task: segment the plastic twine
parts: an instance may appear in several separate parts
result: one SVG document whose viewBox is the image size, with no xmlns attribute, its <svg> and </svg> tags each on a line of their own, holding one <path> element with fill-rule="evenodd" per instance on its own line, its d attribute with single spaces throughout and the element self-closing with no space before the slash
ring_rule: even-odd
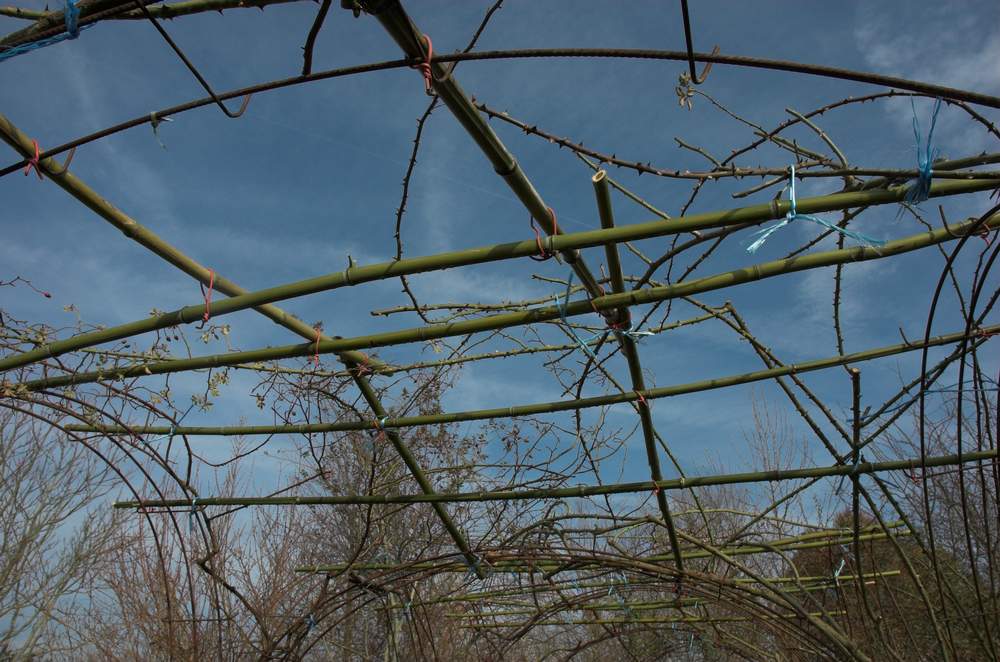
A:
<svg viewBox="0 0 1000 662">
<path fill-rule="evenodd" d="M 320 342 L 322 335 L 322 325 L 318 323 L 315 327 L 316 335 L 313 358 L 314 367 L 318 369 L 320 365 L 319 350 Z"/>
<path fill-rule="evenodd" d="M 80 11 L 73 0 L 66 0 L 65 4 L 64 17 L 65 32 L 43 39 L 8 48 L 0 52 L 0 62 L 5 60 L 67 40 L 76 39 L 81 31 L 93 27 L 97 23 L 91 23 L 80 27 L 78 24 Z"/>
<path fill-rule="evenodd" d="M 539 254 L 529 256 L 532 260 L 539 261 L 545 261 L 556 256 L 556 252 L 550 252 L 545 249 L 542 236 L 538 226 L 533 215 L 530 218 L 530 225 L 535 235 L 536 244 L 538 248 Z M 553 227 L 552 236 L 559 234 L 558 224 L 556 215 L 553 209 L 549 206 L 548 210 L 551 216 Z"/>
<path fill-rule="evenodd" d="M 166 146 L 158 134 L 158 128 L 161 123 L 166 122 L 172 122 L 173 120 L 168 117 L 159 117 L 155 111 L 150 113 L 149 117 L 150 119 L 150 123 L 154 137 L 162 149 L 167 149 Z"/>
<path fill-rule="evenodd" d="M 40 152 L 37 140 L 32 140 L 34 151 L 34 156 L 29 158 L 27 164 L 24 169 L 24 175 L 27 177 L 33 167 L 39 179 L 43 180 L 44 178 L 39 166 L 39 160 Z"/>
<path fill-rule="evenodd" d="M 433 95 L 432 86 L 432 73 L 431 64 L 433 56 L 433 47 L 431 38 L 426 34 L 422 36 L 426 42 L 427 48 L 424 61 L 410 66 L 411 69 L 419 69 L 423 77 L 425 86 L 425 92 L 429 95 Z"/>
<path fill-rule="evenodd" d="M 196 506 L 197 501 L 197 497 L 193 497 L 191 503 L 189 514 L 189 530 L 192 534 L 194 531 L 194 518 L 197 513 Z"/>
<path fill-rule="evenodd" d="M 78 22 L 80 11 L 76 5 L 74 0 L 65 0 L 64 21 L 65 27 L 68 35 L 68 39 L 76 39 L 79 35 L 79 31 Z"/>
<path fill-rule="evenodd" d="M 207 290 L 202 283 L 199 283 L 204 298 L 205 308 L 202 319 L 202 329 L 210 318 L 210 313 L 212 294 L 214 286 L 215 274 L 214 270 L 209 269 L 209 282 Z"/>
<path fill-rule="evenodd" d="M 942 102 L 940 98 L 936 100 L 932 115 L 930 127 L 925 145 L 921 146 L 920 124 L 917 115 L 913 98 L 911 97 L 912 122 L 916 144 L 919 175 L 917 180 L 908 188 L 905 197 L 906 202 L 913 204 L 928 200 L 932 177 L 932 167 L 934 156 L 932 152 L 932 140 L 937 118 Z"/>
<path fill-rule="evenodd" d="M 564 296 L 562 300 L 557 300 L 557 306 L 559 311 L 560 317 L 565 329 L 578 345 L 582 351 L 592 359 L 598 359 L 588 345 L 589 341 L 585 341 L 578 336 L 575 331 L 569 324 L 565 315 L 571 292 L 574 273 L 571 271 L 568 279 Z M 590 341 L 595 340 L 592 337 Z"/>
<path fill-rule="evenodd" d="M 771 234 L 795 220 L 804 220 L 817 224 L 854 240 L 862 244 L 874 247 L 885 245 L 885 240 L 876 239 L 860 233 L 840 227 L 836 224 L 816 216 L 797 213 L 795 186 L 795 168 L 793 164 L 790 168 L 789 202 L 790 208 L 786 214 L 785 218 L 769 227 L 757 231 L 751 236 L 757 236 L 756 240 L 747 247 L 747 252 L 753 254 L 762 246 Z"/>
</svg>

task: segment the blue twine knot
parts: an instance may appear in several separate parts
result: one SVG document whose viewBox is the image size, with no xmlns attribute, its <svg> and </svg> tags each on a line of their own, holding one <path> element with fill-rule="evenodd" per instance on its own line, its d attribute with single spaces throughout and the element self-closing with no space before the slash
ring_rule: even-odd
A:
<svg viewBox="0 0 1000 662">
<path fill-rule="evenodd" d="M 919 172 L 918 178 L 907 190 L 905 197 L 906 202 L 915 204 L 928 199 L 931 185 L 933 160 L 937 153 L 932 151 L 932 140 L 937 118 L 942 102 L 941 98 L 937 98 L 932 114 L 930 128 L 928 132 L 926 144 L 921 148 L 920 124 L 917 115 L 913 98 L 911 97 L 911 108 L 913 115 L 912 122 L 916 144 L 918 168 Z"/>
<path fill-rule="evenodd" d="M 795 220 L 805 220 L 819 225 L 865 245 L 873 247 L 884 245 L 886 240 L 876 239 L 868 236 L 839 226 L 829 221 L 813 215 L 798 213 L 795 189 L 795 168 L 793 164 L 790 168 L 789 202 L 790 208 L 783 219 L 769 227 L 757 231 L 750 236 L 757 236 L 756 240 L 747 247 L 747 252 L 753 254 L 762 246 L 771 234 Z"/>
<path fill-rule="evenodd" d="M 191 503 L 189 514 L 189 532 L 193 533 L 195 520 L 194 519 L 197 512 L 196 505 L 197 501 L 197 497 L 193 497 Z"/>
<path fill-rule="evenodd" d="M 76 39 L 79 35 L 79 31 L 78 22 L 80 11 L 76 5 L 74 0 L 65 0 L 64 22 L 66 30 L 68 34 L 68 39 Z"/>
<path fill-rule="evenodd" d="M 860 464 L 866 461 L 863 454 L 859 453 L 855 459 L 852 468 L 850 475 L 852 477 L 856 477 L 860 470 Z"/>
<path fill-rule="evenodd" d="M 95 26 L 97 23 L 90 23 L 81 27 L 78 26 L 79 10 L 75 4 L 74 0 L 66 0 L 66 8 L 64 12 L 64 22 L 66 31 L 47 38 L 10 47 L 0 50 L 0 61 L 2 61 L 67 40 L 76 39 L 81 31 Z"/>
<path fill-rule="evenodd" d="M 463 557 L 468 568 L 467 578 L 471 580 L 479 579 L 480 572 L 484 577 L 489 575 L 489 569 L 483 569 L 482 564 L 482 560 L 472 553 L 471 558 Z"/>
<path fill-rule="evenodd" d="M 623 329 L 614 328 L 610 329 L 620 338 L 626 336 L 630 337 L 637 342 L 643 337 L 656 335 L 651 331 L 643 331 L 635 330 L 630 321 L 628 327 Z"/>
<path fill-rule="evenodd" d="M 584 353 L 588 355 L 592 360 L 598 359 L 588 345 L 594 338 L 585 341 L 578 336 L 575 331 L 568 323 L 566 317 L 566 308 L 569 302 L 574 274 L 571 270 L 568 280 L 564 296 L 562 301 L 557 300 L 557 306 L 561 320 L 566 330 Z"/>
<path fill-rule="evenodd" d="M 312 631 L 316 625 L 316 621 L 314 615 L 310 613 L 307 620 L 307 633 Z"/>
</svg>

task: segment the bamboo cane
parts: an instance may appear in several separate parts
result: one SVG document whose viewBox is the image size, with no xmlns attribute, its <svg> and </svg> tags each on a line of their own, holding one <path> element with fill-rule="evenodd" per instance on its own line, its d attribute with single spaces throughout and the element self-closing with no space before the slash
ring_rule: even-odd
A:
<svg viewBox="0 0 1000 662">
<path fill-rule="evenodd" d="M 632 391 L 641 393 L 646 390 L 640 359 L 634 338 L 627 333 L 631 330 L 631 317 L 628 307 L 623 306 L 612 311 L 606 318 L 616 329 L 615 335 L 621 347 L 629 369 Z M 655 482 L 662 481 L 662 472 L 656 444 L 656 434 L 649 406 L 645 398 L 640 398 L 635 405 L 639 416 L 651 479 Z M 615 228 L 612 204 L 604 170 L 597 172 L 592 178 L 598 210 L 602 228 L 606 230 Z M 683 570 L 683 558 L 680 553 L 680 545 L 665 493 L 656 489 L 655 498 L 665 525 L 678 570 Z M 606 244 L 605 249 L 610 280 L 614 294 L 624 294 L 625 284 L 617 244 Z"/>
<path fill-rule="evenodd" d="M 216 276 L 216 288 L 232 296 L 212 304 L 212 317 L 218 317 L 250 308 L 257 308 L 280 325 L 291 319 L 295 332 L 313 339 L 316 331 L 270 303 L 354 285 L 449 268 L 473 265 L 535 255 L 539 249 L 532 239 L 361 266 L 351 266 L 346 270 L 252 292 L 232 287 L 229 280 Z M 785 200 L 770 203 L 680 217 L 668 222 L 657 220 L 626 226 L 546 237 L 543 243 L 547 251 L 578 249 L 671 235 L 695 230 L 765 221 L 782 217 L 789 209 Z M 110 328 L 78 335 L 0 360 L 0 372 L 68 352 L 157 330 L 201 320 L 205 305 L 201 303 Z M 905 186 L 889 189 L 835 194 L 799 200 L 796 208 L 804 214 L 863 206 L 874 206 L 902 201 L 906 194 Z M 75 177 L 69 173 L 64 188 L 122 231 L 148 248 L 165 244 L 154 233 L 131 229 L 133 221 L 107 203 L 95 207 L 86 188 L 79 188 Z M 1000 186 L 1000 179 L 934 183 L 930 197 L 943 197 L 981 191 Z M 22 154 L 33 147 L 25 135 L 11 132 L 12 125 L 0 114 L 0 137 L 13 137 L 17 144 L 7 141 Z M 161 256 L 204 283 L 208 282 L 208 269 L 192 270 L 175 261 L 171 252 L 163 252 Z M 379 366 L 369 358 L 347 356 L 352 363 L 371 362 L 373 370 Z M 51 174 L 54 162 L 42 160 L 45 170 Z M 967 225 L 957 224 L 951 231 L 959 235 Z"/>
<path fill-rule="evenodd" d="M 564 306 L 548 306 L 451 323 L 431 325 L 344 339 L 328 339 L 315 342 L 167 361 L 34 380 L 22 383 L 21 387 L 33 390 L 96 382 L 105 379 L 121 379 L 285 358 L 308 356 L 318 353 L 342 353 L 346 350 L 392 346 L 527 325 L 617 308 L 658 302 L 820 267 L 885 258 L 945 242 L 956 237 L 956 230 L 968 229 L 970 223 L 956 227 L 944 228 L 889 242 L 878 248 L 862 246 L 812 253 L 791 258 L 776 260 L 676 284 L 601 296 L 587 301 L 572 302 Z M 993 215 L 984 226 L 990 229 L 1000 228 L 1000 215 Z"/>
<path fill-rule="evenodd" d="M 530 626 L 585 625 L 666 624 L 687 623 L 716 623 L 749 622 L 759 619 L 769 620 L 782 619 L 793 619 L 802 618 L 799 613 L 792 614 L 768 615 L 756 615 L 752 617 L 708 617 L 688 616 L 672 618 L 636 618 L 614 619 L 576 619 L 564 621 L 550 620 L 530 622 Z M 529 624 L 522 622 L 507 622 L 503 623 L 491 623 L 459 624 L 459 628 L 466 629 L 522 628 Z M 822 617 L 847 615 L 845 610 L 807 613 L 807 616 L 817 618 Z"/>
<path fill-rule="evenodd" d="M 920 467 L 935 467 L 990 460 L 998 456 L 995 450 L 928 457 L 922 462 L 920 458 L 873 463 L 866 462 L 853 466 L 840 465 L 714 475 L 659 481 L 647 481 L 590 486 L 582 485 L 576 487 L 464 492 L 460 493 L 308 496 L 258 497 L 206 497 L 197 499 L 200 506 L 306 505 L 342 505 L 487 502 L 538 499 L 583 498 L 591 496 L 650 492 L 654 489 L 673 490 L 710 486 L 794 480 L 808 478 L 850 476 L 852 472 L 867 474 L 891 471 L 912 471 Z M 189 507 L 191 502 L 186 499 L 167 499 L 163 500 L 118 501 L 114 503 L 114 508 L 164 508 Z"/>
<path fill-rule="evenodd" d="M 386 563 L 336 563 L 328 565 L 298 567 L 295 572 L 314 573 L 340 572 L 346 569 L 362 571 L 376 571 L 391 572 L 401 570 L 411 571 L 432 569 L 438 572 L 467 572 L 467 567 L 460 563 L 437 564 L 417 561 L 395 565 Z M 847 535 L 841 537 L 816 540 L 804 539 L 800 541 L 794 538 L 765 545 L 746 545 L 727 548 L 723 551 L 730 556 L 749 556 L 778 552 L 782 553 L 850 544 L 853 538 Z M 495 571 L 505 573 L 542 573 L 551 574 L 566 568 L 569 562 L 559 559 L 526 557 L 495 560 L 491 561 L 490 567 Z M 715 555 L 710 550 L 681 550 L 682 558 L 687 560 L 709 558 Z M 597 561 L 582 561 L 574 560 L 571 568 L 575 570 L 595 570 L 608 567 Z M 673 559 L 672 555 L 661 554 L 637 559 L 645 563 L 658 563 Z M 888 535 L 882 532 L 866 533 L 859 539 L 864 542 L 888 539 Z M 908 529 L 894 534 L 895 539 L 912 535 Z"/>
<path fill-rule="evenodd" d="M 922 341 L 903 343 L 794 364 L 683 384 L 647 389 L 640 395 L 651 400 L 746 384 L 784 376 L 877 359 L 917 350 L 957 342 L 966 337 L 963 331 L 930 338 L 926 344 Z M 380 426 L 373 421 L 343 421 L 332 423 L 243 426 L 146 426 L 127 427 L 123 426 L 68 424 L 66 430 L 85 432 L 167 435 L 165 434 L 222 436 L 287 434 L 300 434 L 375 429 Z M 637 401 L 640 393 L 627 392 L 586 398 L 468 411 L 386 419 L 384 425 L 387 429 L 411 427 L 554 413 Z M 982 334 L 991 334 L 1000 331 L 1000 324 L 981 329 Z"/>
</svg>

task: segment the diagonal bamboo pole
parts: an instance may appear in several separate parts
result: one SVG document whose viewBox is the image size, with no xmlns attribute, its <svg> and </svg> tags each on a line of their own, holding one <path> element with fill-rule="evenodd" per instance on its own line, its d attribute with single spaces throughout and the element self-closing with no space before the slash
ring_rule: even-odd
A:
<svg viewBox="0 0 1000 662">
<path fill-rule="evenodd" d="M 849 476 L 853 473 L 868 474 L 892 471 L 911 471 L 922 466 L 920 458 L 873 463 L 864 461 L 856 466 L 840 465 L 701 476 L 659 481 L 649 481 L 576 487 L 464 492 L 457 493 L 311 496 L 259 497 L 206 497 L 197 499 L 200 506 L 307 505 L 343 505 L 489 502 L 542 499 L 579 498 L 595 496 L 650 492 L 657 488 L 661 490 L 676 490 L 697 487 L 795 480 L 811 478 Z M 924 466 L 937 467 L 990 460 L 997 458 L 997 449 L 970 453 L 928 457 Z M 164 499 L 160 500 L 137 500 L 115 502 L 114 508 L 178 508 L 190 506 L 190 499 Z"/>
<path fill-rule="evenodd" d="M 496 408 L 388 419 L 382 425 L 371 421 L 343 421 L 330 423 L 242 426 L 140 426 L 133 427 L 71 424 L 65 426 L 68 431 L 114 434 L 123 433 L 134 435 L 189 435 L 222 436 L 289 434 L 301 434 L 376 429 L 381 425 L 388 429 L 453 423 L 554 413 L 638 401 L 640 392 L 627 392 L 592 397 Z M 880 347 L 859 352 L 781 366 L 752 372 L 645 390 L 640 394 L 645 398 L 651 400 L 747 384 L 785 376 L 867 361 L 957 342 L 967 337 L 963 331 L 930 338 L 926 344 L 923 340 Z M 1000 332 L 1000 324 L 982 328 L 980 334 L 987 335 Z"/>
<path fill-rule="evenodd" d="M 323 353 L 398 345 L 521 326 L 628 306 L 658 302 L 820 267 L 885 258 L 931 246 L 953 239 L 972 224 L 961 224 L 892 241 L 878 248 L 863 246 L 832 250 L 776 260 L 676 284 L 606 295 L 586 301 L 572 302 L 562 306 L 541 307 L 458 322 L 430 325 L 351 338 L 332 339 L 246 351 L 202 356 L 189 359 L 177 359 L 70 375 L 38 379 L 21 383 L 13 387 L 34 390 L 97 382 L 102 380 L 130 378 L 278 359 L 300 357 Z M 992 230 L 1000 226 L 1000 215 L 995 215 L 984 226 Z"/>
<path fill-rule="evenodd" d="M 633 392 L 642 392 L 646 390 L 641 364 L 635 340 L 629 333 L 631 329 L 631 318 L 629 307 L 623 307 L 612 310 L 605 318 L 611 323 L 627 363 Z M 662 481 L 662 472 L 656 442 L 656 435 L 649 404 L 642 396 L 635 404 L 640 419 L 650 476 L 654 482 Z M 601 225 L 604 230 L 615 228 L 612 205 L 605 173 L 602 169 L 592 177 Z M 677 569 L 683 572 L 683 559 L 675 526 L 664 491 L 654 490 L 657 504 L 664 521 Z M 610 280 L 614 294 L 625 293 L 625 284 L 617 244 L 606 244 L 605 248 Z"/>
<path fill-rule="evenodd" d="M 234 282 L 209 270 L 112 205 L 74 175 L 56 164 L 51 158 L 39 161 L 38 167 L 55 183 L 133 240 L 204 284 L 209 285 L 230 296 L 246 294 L 246 290 Z M 383 419 L 388 415 L 375 390 L 360 369 L 374 361 L 360 352 L 347 350 L 337 354 L 350 370 L 354 380 L 377 420 Z M 334 340 L 270 303 L 254 307 L 257 311 L 288 329 L 309 340 L 313 346 Z M 402 459 L 424 493 L 434 494 L 433 486 L 414 455 L 395 430 L 384 430 L 385 435 Z M 467 541 L 442 504 L 436 503 L 433 507 L 451 537 L 477 575 L 484 576 L 478 566 L 478 561 Z M 25 157 L 32 155 L 34 146 L 31 140 L 5 117 L 0 114 L 0 137 Z"/>
<path fill-rule="evenodd" d="M 243 292 L 212 304 L 212 317 L 218 317 L 250 308 L 287 314 L 266 304 L 287 299 L 359 284 L 431 271 L 529 256 L 537 254 L 537 244 L 533 239 L 361 266 L 352 265 L 346 270 L 252 292 Z M 545 239 L 546 251 L 584 248 L 671 235 L 695 230 L 769 220 L 782 217 L 787 211 L 787 202 L 778 202 L 681 217 L 666 223 L 660 220 L 620 227 L 558 235 Z M 200 321 L 205 304 L 193 304 L 167 313 L 45 344 L 37 349 L 0 359 L 0 372 L 72 351 L 178 325 Z M 828 195 L 798 200 L 798 210 L 805 214 L 900 202 L 906 195 L 906 186 L 892 189 Z M 1000 185 L 1000 179 L 981 182 L 959 182 L 937 183 L 932 186 L 930 197 L 940 197 L 982 191 Z M 359 354 L 352 362 L 360 364 L 370 360 L 372 370 L 377 371 L 385 367 Z M 960 234 L 965 226 L 959 224 L 951 228 L 955 234 Z M 0 114 L 0 133 L 7 120 Z M 280 318 L 264 313 L 279 323 Z M 299 328 L 312 328 L 300 323 Z"/>
<path fill-rule="evenodd" d="M 405 54 L 411 58 L 425 61 L 429 69 L 430 85 L 491 163 L 494 169 L 548 235 L 560 234 L 555 214 L 542 198 L 515 158 L 477 110 L 452 74 L 454 68 L 429 59 L 431 40 L 420 31 L 398 2 L 368 3 L 367 12 L 374 15 Z M 591 297 L 602 295 L 602 289 L 577 250 L 569 249 L 558 252 L 572 268 Z"/>
</svg>

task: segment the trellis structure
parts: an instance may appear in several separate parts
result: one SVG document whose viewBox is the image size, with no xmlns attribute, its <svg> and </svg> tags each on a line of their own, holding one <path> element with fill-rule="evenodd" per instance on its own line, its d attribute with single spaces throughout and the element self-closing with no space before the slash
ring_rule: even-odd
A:
<svg viewBox="0 0 1000 662">
<path fill-rule="evenodd" d="M 930 96 L 961 109 L 995 138 L 1000 131 L 973 107 L 1000 108 L 1000 99 L 985 94 L 863 72 L 718 54 L 685 52 L 549 48 L 440 55 L 398 2 L 345 2 L 345 7 L 378 21 L 403 53 L 400 60 L 312 73 L 312 46 L 332 3 L 324 0 L 308 38 L 302 76 L 217 94 L 176 46 L 209 95 L 46 150 L 0 114 L 0 137 L 23 158 L 0 171 L 0 176 L 30 166 L 131 239 L 208 288 L 204 301 L 124 324 L 57 339 L 16 334 L 4 342 L 2 405 L 78 419 L 60 426 L 74 441 L 123 447 L 145 479 L 115 506 L 143 515 L 150 528 L 184 539 L 177 554 L 208 576 L 210 617 L 200 619 L 192 597 L 188 620 L 219 623 L 246 618 L 256 656 L 298 658 L 321 647 L 357 609 L 378 610 L 396 656 L 408 626 L 411 647 L 435 636 L 416 625 L 444 614 L 494 656 L 517 655 L 518 642 L 575 639 L 574 655 L 605 640 L 625 641 L 633 657 L 694 656 L 711 659 L 905 658 L 911 648 L 945 659 L 998 656 L 994 552 L 996 405 L 977 352 L 1000 328 L 988 320 L 998 292 L 986 283 L 999 249 L 987 240 L 1000 225 L 1000 206 L 938 228 L 883 243 L 857 242 L 848 225 L 866 210 L 998 190 L 1000 172 L 978 169 L 1000 162 L 1000 154 L 989 152 L 897 170 L 853 167 L 812 118 L 834 108 L 890 96 Z M 442 101 L 542 231 L 520 241 L 417 257 L 391 259 L 252 292 L 190 257 L 102 197 L 54 157 L 109 135 L 214 103 L 234 118 L 246 111 L 251 95 L 312 81 L 402 67 L 419 69 L 435 104 Z M 672 170 L 600 153 L 470 99 L 453 69 L 459 62 L 529 57 L 596 57 L 688 60 L 692 72 L 677 90 L 682 104 L 694 94 L 695 63 L 763 68 L 863 82 L 893 88 L 794 117 L 704 172 Z M 268 619 L 253 609 L 216 563 L 213 523 L 247 506 L 369 506 L 390 506 L 428 503 L 447 538 L 422 557 L 391 560 L 366 535 L 352 559 L 303 555 L 294 568 L 303 587 L 296 613 Z M 628 403 L 635 408 L 649 480 L 630 482 L 586 482 L 588 469 L 533 488 L 538 468 L 512 463 L 509 485 L 499 489 L 488 469 L 472 466 L 475 489 L 441 489 L 433 475 L 451 471 L 406 438 L 417 430 L 469 421 L 501 422 Z M 688 477 L 656 431 L 651 401 L 769 380 L 775 381 L 831 456 L 832 464 Z M 289 299 L 400 277 L 420 317 L 434 307 L 419 304 L 404 280 L 408 275 L 524 258 L 563 260 L 573 272 L 564 294 L 528 304 L 453 305 L 451 319 L 346 339 L 308 324 L 275 305 Z M 401 461 L 409 476 L 364 493 L 295 493 L 301 482 L 267 496 L 214 495 L 199 491 L 187 476 L 174 471 L 169 458 L 176 437 L 303 435 L 366 435 L 371 445 L 353 451 L 374 478 L 381 462 Z M 980 248 L 979 237 L 987 238 L 962 313 L 949 333 L 915 339 L 845 354 L 838 319 L 841 268 L 937 247 L 949 250 L 928 317 L 933 321 L 937 302 L 960 256 Z M 408 373 L 436 375 L 461 363 L 542 353 L 583 358 L 574 398 L 457 412 L 431 411 L 412 415 L 389 404 L 376 379 Z M 159 375 L 228 368 L 329 384 L 308 397 L 328 398 L 337 420 L 266 425 L 184 425 L 180 410 L 142 400 L 135 388 Z M 840 353 L 790 365 L 782 362 L 751 333 L 733 305 L 711 308 L 693 296 L 820 267 L 836 267 L 834 318 Z M 761 370 L 665 386 L 648 386 L 638 339 L 649 333 L 717 320 L 750 344 L 765 366 Z M 594 168 L 595 215 L 602 229 L 568 233 L 516 158 L 487 121 L 492 117 L 572 151 Z M 0 57 L 19 54 L 100 21 L 168 19 L 211 10 L 279 4 L 296 0 L 201 0 L 159 5 L 139 0 L 84 0 L 61 11 L 0 10 L 32 25 L 0 39 Z M 302 339 L 296 344 L 183 358 L 99 349 L 100 345 L 196 323 L 206 324 L 251 308 Z M 653 281 L 658 269 L 708 245 L 697 266 L 722 242 L 769 221 L 839 212 L 842 219 L 793 254 L 702 277 Z M 371 350 L 547 325 L 563 329 L 571 340 L 474 355 L 461 350 L 446 360 L 392 366 L 370 355 Z M 840 192 L 699 213 L 686 211 L 705 181 L 752 176 L 766 178 L 748 194 L 806 177 L 844 179 Z M 836 526 L 791 522 L 797 533 L 761 538 L 759 526 L 774 520 L 781 504 L 832 477 L 850 482 L 850 518 Z M 924 436 L 925 401 L 943 375 L 957 369 L 961 390 L 971 372 L 975 443 L 963 445 L 962 399 L 958 398 L 956 445 L 931 449 Z M 862 411 L 859 363 L 911 352 L 923 354 L 921 374 L 873 411 Z M 694 195 L 673 219 L 609 178 L 602 164 L 695 183 Z M 839 366 L 847 367 L 852 384 L 852 421 L 845 427 L 798 376 Z M 802 482 L 753 513 L 702 504 L 709 487 Z M 967 556 L 936 548 L 932 500 L 958 485 Z M 863 455 L 912 409 L 919 409 L 920 452 L 870 462 Z M 618 250 L 635 242 L 664 236 L 675 242 L 639 276 L 628 274 Z M 632 310 L 682 299 L 702 308 L 699 317 L 654 327 Z M 737 167 L 734 158 L 768 143 L 795 155 L 798 167 Z M 656 509 L 626 514 L 594 506 L 589 497 L 651 495 Z M 612 187 L 656 215 L 655 221 L 623 225 L 615 221 Z M 780 135 L 794 125 L 815 131 L 832 155 L 809 151 Z M 197 638 L 198 626 L 176 627 L 185 612 L 164 592 L 171 639 Z M 967 490 L 982 500 L 986 544 L 972 541 Z M 836 571 L 810 575 L 803 567 L 840 547 Z M 932 624 L 927 633 L 884 622 L 916 615 Z M 620 352 L 629 378 L 620 384 L 605 362 Z M 582 387 L 595 375 L 614 388 L 583 398 Z M 529 504 L 516 516 L 489 508 L 508 502 Z M 839 451 L 817 419 L 844 438 L 849 450 Z M 333 353 L 344 368 L 325 372 L 319 358 Z M 583 250 L 603 247 L 603 273 Z M 342 404 L 349 388 L 358 394 L 365 410 Z M 831 234 L 839 241 L 832 250 L 808 251 Z M 313 362 L 303 369 L 275 363 L 297 357 Z M 491 535 L 475 540 L 473 529 L 486 520 Z M 722 530 L 720 512 L 743 518 Z M 936 346 L 950 349 L 932 365 L 929 350 Z M 667 479 L 662 458 L 668 457 L 679 477 Z M 577 321 L 592 314 L 602 320 L 596 329 Z M 228 110 L 224 102 L 243 97 L 239 112 Z M 399 212 L 419 148 L 419 133 Z M 591 458 L 577 418 L 577 439 Z M 228 656 L 219 633 L 218 658 Z M 219 595 L 235 594 L 237 607 Z"/>
</svg>

